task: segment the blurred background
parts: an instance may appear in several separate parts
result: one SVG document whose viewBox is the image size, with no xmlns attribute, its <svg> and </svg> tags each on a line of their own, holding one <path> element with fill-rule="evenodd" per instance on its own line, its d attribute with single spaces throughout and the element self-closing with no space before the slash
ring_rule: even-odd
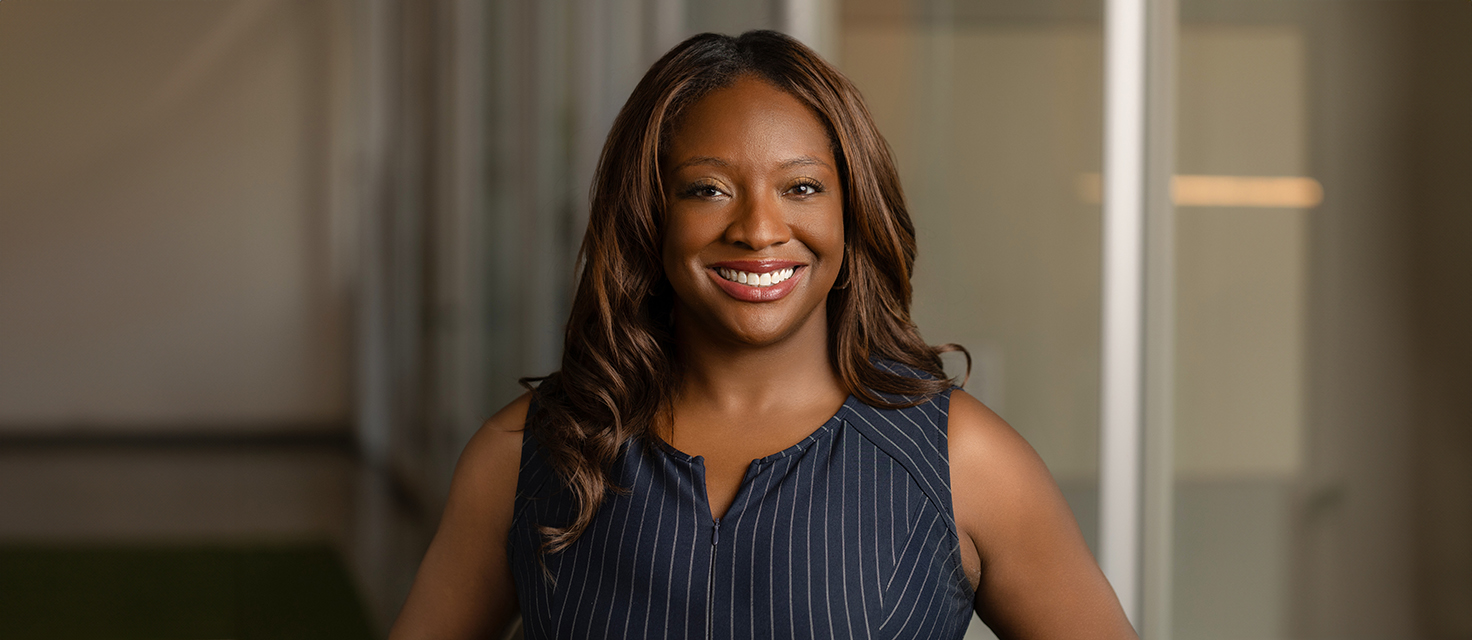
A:
<svg viewBox="0 0 1472 640">
<path fill-rule="evenodd" d="M 786 30 L 815 47 L 857 83 L 895 152 L 920 238 L 914 315 L 927 341 L 964 343 L 977 359 L 968 389 L 1017 427 L 1050 465 L 1091 544 L 1098 544 L 1101 374 L 1101 174 L 1104 114 L 1103 0 L 6 0 L 0 3 L 0 637 L 381 637 L 396 614 L 438 518 L 458 451 L 483 420 L 519 393 L 515 378 L 556 368 L 593 165 L 614 115 L 647 66 L 683 37 L 703 31 Z M 1472 638 L 1472 93 L 1472 6 L 1463 0 L 1179 0 L 1175 41 L 1163 61 L 1175 78 L 1169 112 L 1150 117 L 1172 133 L 1174 211 L 1151 243 L 1171 259 L 1152 263 L 1152 301 L 1168 311 L 1144 336 L 1156 359 L 1145 391 L 1167 446 L 1145 488 L 1152 496 L 1141 624 L 1151 638 Z"/>
</svg>

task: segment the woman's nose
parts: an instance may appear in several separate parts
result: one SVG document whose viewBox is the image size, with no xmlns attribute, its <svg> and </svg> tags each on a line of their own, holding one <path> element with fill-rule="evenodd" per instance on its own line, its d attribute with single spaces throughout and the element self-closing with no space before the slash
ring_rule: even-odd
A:
<svg viewBox="0 0 1472 640">
<path fill-rule="evenodd" d="M 728 242 L 756 251 L 784 243 L 791 239 L 791 230 L 786 220 L 782 201 L 779 195 L 750 197 L 739 207 L 737 217 L 728 227 L 726 235 Z"/>
</svg>

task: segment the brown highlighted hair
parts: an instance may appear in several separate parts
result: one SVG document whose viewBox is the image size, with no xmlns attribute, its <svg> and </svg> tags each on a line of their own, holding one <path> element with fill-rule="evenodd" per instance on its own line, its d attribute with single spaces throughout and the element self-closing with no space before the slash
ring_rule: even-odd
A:
<svg viewBox="0 0 1472 640">
<path fill-rule="evenodd" d="M 545 553 L 559 552 L 576 540 L 590 523 L 608 491 L 616 490 L 608 474 L 624 442 L 650 433 L 675 391 L 681 371 L 672 340 L 671 313 L 673 294 L 661 264 L 665 207 L 660 156 L 683 110 L 706 95 L 747 75 L 760 78 L 805 103 L 828 128 L 841 181 L 845 230 L 844 263 L 827 303 L 829 351 L 834 370 L 852 395 L 876 407 L 914 406 L 950 388 L 938 354 L 962 349 L 956 345 L 928 346 L 910 319 L 911 273 L 916 255 L 915 235 L 888 145 L 878 131 L 858 91 L 847 78 L 810 49 L 790 37 L 773 31 L 752 31 L 736 37 L 707 33 L 694 36 L 669 51 L 646 72 L 612 125 L 592 185 L 590 220 L 580 251 L 581 272 L 571 310 L 560 370 L 546 377 L 521 379 L 534 395 L 536 411 L 527 422 L 579 507 L 572 523 L 562 527 L 542 526 Z M 904 375 L 878 365 L 882 360 L 897 363 L 924 375 Z"/>
</svg>

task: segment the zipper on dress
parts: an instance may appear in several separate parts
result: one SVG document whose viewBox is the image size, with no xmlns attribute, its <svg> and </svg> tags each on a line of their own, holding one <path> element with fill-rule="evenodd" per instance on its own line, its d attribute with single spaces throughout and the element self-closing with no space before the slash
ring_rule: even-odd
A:
<svg viewBox="0 0 1472 640">
<path fill-rule="evenodd" d="M 719 539 L 720 519 L 713 519 L 713 529 L 711 541 L 710 560 L 708 575 L 707 602 L 707 631 L 706 636 L 707 640 L 713 640 L 714 598 L 714 588 L 716 556 Z"/>
</svg>

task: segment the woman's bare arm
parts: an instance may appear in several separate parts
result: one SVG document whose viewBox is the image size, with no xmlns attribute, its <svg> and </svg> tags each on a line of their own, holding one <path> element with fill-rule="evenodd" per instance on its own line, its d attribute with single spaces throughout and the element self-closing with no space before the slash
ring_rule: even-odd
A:
<svg viewBox="0 0 1472 640">
<path fill-rule="evenodd" d="M 952 396 L 948 430 L 954 505 L 962 540 L 963 560 L 969 576 L 978 587 L 975 604 L 979 615 L 1001 639 L 1136 639 L 1115 594 L 1088 549 L 1069 508 L 1046 467 L 1028 443 L 992 411 L 966 393 L 956 390 Z"/>
<path fill-rule="evenodd" d="M 517 604 L 506 552 L 507 535 L 511 524 L 523 436 L 522 432 L 530 396 L 524 395 L 491 418 L 469 441 L 457 464 L 446 508 L 437 532 L 421 564 L 408 599 L 390 633 L 390 640 L 496 638 L 516 613 Z"/>
</svg>

